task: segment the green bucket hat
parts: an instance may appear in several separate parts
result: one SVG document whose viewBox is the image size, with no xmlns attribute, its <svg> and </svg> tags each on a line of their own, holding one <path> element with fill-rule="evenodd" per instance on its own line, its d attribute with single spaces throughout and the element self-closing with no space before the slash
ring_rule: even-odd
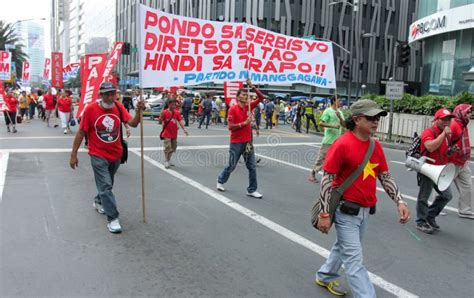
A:
<svg viewBox="0 0 474 298">
<path fill-rule="evenodd" d="M 383 116 L 387 116 L 388 113 L 384 110 L 379 107 L 376 102 L 373 101 L 368 99 L 363 99 L 357 101 L 350 106 L 350 110 L 353 116 L 359 115 L 372 116 L 376 116 L 378 115 Z"/>
</svg>

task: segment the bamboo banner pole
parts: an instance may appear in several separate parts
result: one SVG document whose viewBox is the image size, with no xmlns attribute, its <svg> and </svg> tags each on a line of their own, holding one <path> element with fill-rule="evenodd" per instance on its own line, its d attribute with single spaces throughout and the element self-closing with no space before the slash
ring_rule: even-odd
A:
<svg viewBox="0 0 474 298">
<path fill-rule="evenodd" d="M 142 204 L 142 208 L 143 222 L 147 224 L 146 215 L 145 192 L 145 186 L 144 182 L 145 178 L 144 171 L 144 136 L 143 115 L 143 111 L 140 111 L 140 136 L 141 158 L 141 182 Z M 143 89 L 140 89 L 140 101 L 143 101 Z"/>
</svg>

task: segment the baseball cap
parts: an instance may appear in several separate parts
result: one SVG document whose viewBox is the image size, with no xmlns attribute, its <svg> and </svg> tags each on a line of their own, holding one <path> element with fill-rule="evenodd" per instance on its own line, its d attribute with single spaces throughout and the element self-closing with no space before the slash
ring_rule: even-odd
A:
<svg viewBox="0 0 474 298">
<path fill-rule="evenodd" d="M 388 113 L 384 110 L 379 107 L 376 102 L 373 101 L 368 99 L 363 99 L 357 101 L 350 106 L 350 110 L 353 116 L 354 115 L 376 116 L 378 115 L 383 116 L 387 116 Z"/>
<path fill-rule="evenodd" d="M 454 117 L 454 116 L 448 109 L 442 108 L 436 112 L 434 116 L 434 120 L 441 119 L 449 117 Z"/>
<path fill-rule="evenodd" d="M 116 89 L 114 85 L 112 83 L 108 82 L 103 82 L 100 86 L 99 93 L 101 94 L 113 91 L 116 91 Z"/>
</svg>

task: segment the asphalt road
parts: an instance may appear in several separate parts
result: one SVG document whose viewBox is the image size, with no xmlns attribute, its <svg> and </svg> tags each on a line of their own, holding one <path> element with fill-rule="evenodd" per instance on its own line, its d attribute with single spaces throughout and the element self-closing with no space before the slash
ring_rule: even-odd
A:
<svg viewBox="0 0 474 298">
<path fill-rule="evenodd" d="M 91 203 L 96 190 L 87 152 L 79 153 L 79 168 L 73 172 L 68 164 L 73 135 L 64 135 L 59 128 L 48 128 L 39 120 L 19 125 L 17 134 L 8 134 L 0 118 L 0 237 L 1 241 L 0 296 L 86 296 L 93 297 L 136 296 L 179 297 L 332 297 L 323 289 L 314 285 L 314 273 L 322 263 L 335 238 L 334 230 L 326 236 L 313 229 L 310 223 L 310 209 L 318 193 L 319 185 L 306 182 L 309 171 L 318 153 L 321 136 L 293 133 L 287 125 L 271 130 L 261 130 L 261 137 L 255 137 L 256 151 L 262 161 L 257 168 L 259 191 L 264 194 L 263 201 L 245 197 L 248 175 L 244 164 L 239 165 L 226 185 L 226 193 L 215 191 L 217 177 L 227 163 L 229 136 L 224 126 L 211 126 L 209 130 L 190 127 L 190 137 L 179 136 L 179 151 L 173 156 L 176 166 L 169 170 L 163 168 L 162 144 L 158 137 L 160 129 L 155 122 L 145 120 L 145 179 L 147 224 L 142 221 L 140 174 L 139 130 L 135 129 L 129 143 L 131 150 L 128 163 L 119 168 L 114 189 L 118 202 L 123 233 L 115 236 L 107 231 L 105 217 L 94 211 Z M 413 220 L 405 226 L 398 224 L 396 207 L 380 190 L 377 214 L 371 218 L 364 242 L 364 263 L 371 273 L 379 297 L 405 296 L 436 297 L 472 297 L 474 292 L 474 229 L 474 221 L 460 218 L 456 215 L 457 194 L 438 221 L 442 230 L 434 235 L 427 235 L 417 231 Z M 385 149 L 391 172 L 398 182 L 414 216 L 417 191 L 415 174 L 406 171 L 404 165 L 404 151 Z"/>
</svg>

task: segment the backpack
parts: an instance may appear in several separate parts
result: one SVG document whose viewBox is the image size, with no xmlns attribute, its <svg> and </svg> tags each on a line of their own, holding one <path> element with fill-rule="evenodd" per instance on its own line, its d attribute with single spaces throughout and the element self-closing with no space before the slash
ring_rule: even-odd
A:
<svg viewBox="0 0 474 298">
<path fill-rule="evenodd" d="M 421 136 L 420 136 L 417 134 L 416 134 L 413 139 L 412 143 L 408 149 L 406 151 L 406 157 L 411 157 L 419 159 L 424 153 L 425 152 L 421 152 Z M 437 135 L 435 131 L 431 126 L 430 128 L 434 134 L 434 138 L 437 138 Z"/>
</svg>

